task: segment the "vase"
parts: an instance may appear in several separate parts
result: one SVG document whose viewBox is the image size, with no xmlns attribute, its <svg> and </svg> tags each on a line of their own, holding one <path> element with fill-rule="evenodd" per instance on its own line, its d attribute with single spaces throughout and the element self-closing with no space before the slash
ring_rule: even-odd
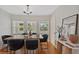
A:
<svg viewBox="0 0 79 59">
<path fill-rule="evenodd" d="M 61 37 L 60 32 L 58 38 L 60 38 Z"/>
<path fill-rule="evenodd" d="M 31 36 L 31 31 L 29 31 L 29 36 Z"/>
</svg>

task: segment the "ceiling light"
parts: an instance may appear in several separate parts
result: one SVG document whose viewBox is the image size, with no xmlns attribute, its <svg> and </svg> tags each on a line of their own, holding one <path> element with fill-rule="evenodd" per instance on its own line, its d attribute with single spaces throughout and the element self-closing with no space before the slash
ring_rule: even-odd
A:
<svg viewBox="0 0 79 59">
<path fill-rule="evenodd" d="M 33 12 L 31 10 L 30 12 L 29 5 L 26 5 L 26 7 L 25 11 L 23 11 L 24 14 L 29 15 Z"/>
</svg>

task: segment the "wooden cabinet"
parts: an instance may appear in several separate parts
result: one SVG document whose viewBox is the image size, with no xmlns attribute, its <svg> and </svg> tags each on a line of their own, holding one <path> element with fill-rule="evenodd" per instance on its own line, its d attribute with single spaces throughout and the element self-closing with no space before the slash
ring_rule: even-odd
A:
<svg viewBox="0 0 79 59">
<path fill-rule="evenodd" d="M 62 54 L 71 54 L 72 53 L 72 49 L 67 47 L 63 45 L 62 48 Z"/>
<path fill-rule="evenodd" d="M 62 52 L 62 44 L 59 42 L 57 42 L 57 49 L 61 54 Z"/>
<path fill-rule="evenodd" d="M 65 54 L 71 54 L 72 53 L 72 49 L 69 45 L 65 44 L 68 43 L 66 41 L 58 40 L 57 43 L 57 49 L 60 53 Z"/>
</svg>

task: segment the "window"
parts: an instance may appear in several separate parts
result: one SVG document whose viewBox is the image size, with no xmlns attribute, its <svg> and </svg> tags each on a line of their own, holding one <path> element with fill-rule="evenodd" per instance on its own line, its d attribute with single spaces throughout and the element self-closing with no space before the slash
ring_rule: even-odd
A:
<svg viewBox="0 0 79 59">
<path fill-rule="evenodd" d="M 36 34 L 37 30 L 37 22 L 35 21 L 27 21 L 27 32 L 32 31 L 30 32 L 35 32 Z"/>
<path fill-rule="evenodd" d="M 40 25 L 40 31 L 48 31 L 48 23 L 46 22 L 41 22 Z"/>
<path fill-rule="evenodd" d="M 12 33 L 15 34 L 20 34 L 24 33 L 24 29 L 25 31 L 24 26 L 24 22 L 22 21 L 12 21 Z"/>
<path fill-rule="evenodd" d="M 40 27 L 39 31 L 40 29 L 40 34 L 48 34 L 49 32 L 49 28 L 48 21 L 40 21 L 39 26 L 40 26 L 39 29 Z"/>
</svg>

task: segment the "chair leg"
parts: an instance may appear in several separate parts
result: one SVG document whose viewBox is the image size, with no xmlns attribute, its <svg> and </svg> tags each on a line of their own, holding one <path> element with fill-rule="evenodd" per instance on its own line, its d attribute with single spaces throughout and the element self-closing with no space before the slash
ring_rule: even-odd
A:
<svg viewBox="0 0 79 59">
<path fill-rule="evenodd" d="M 28 51 L 27 49 L 27 53 L 28 55 Z"/>
<path fill-rule="evenodd" d="M 30 50 L 30 55 L 32 52 L 32 50 Z"/>
<path fill-rule="evenodd" d="M 34 55 L 34 51 L 33 49 L 33 53 Z"/>
<path fill-rule="evenodd" d="M 48 48 L 48 41 L 47 43 L 47 50 Z"/>
<path fill-rule="evenodd" d="M 46 49 L 48 49 L 48 43 L 47 41 L 45 45 Z M 41 50 L 44 49 L 42 48 L 43 44 L 40 44 L 41 48 Z"/>
<path fill-rule="evenodd" d="M 9 54 L 15 54 L 15 51 L 11 51 L 10 49 Z"/>
<path fill-rule="evenodd" d="M 15 54 L 15 51 L 12 51 L 12 54 Z"/>
<path fill-rule="evenodd" d="M 24 46 L 23 49 L 23 53 L 26 54 L 26 50 Z"/>
<path fill-rule="evenodd" d="M 48 43 L 47 41 L 47 54 L 49 52 Z"/>
<path fill-rule="evenodd" d="M 39 50 L 37 48 L 36 53 L 37 54 L 39 54 Z"/>
<path fill-rule="evenodd" d="M 42 44 L 40 44 L 41 52 L 42 50 Z"/>
<path fill-rule="evenodd" d="M 8 50 L 8 54 L 11 54 L 11 51 Z"/>
<path fill-rule="evenodd" d="M 38 50 L 38 55 L 40 52 L 38 48 Z"/>
<path fill-rule="evenodd" d="M 2 44 L 2 48 L 4 48 L 4 44 Z"/>
</svg>

